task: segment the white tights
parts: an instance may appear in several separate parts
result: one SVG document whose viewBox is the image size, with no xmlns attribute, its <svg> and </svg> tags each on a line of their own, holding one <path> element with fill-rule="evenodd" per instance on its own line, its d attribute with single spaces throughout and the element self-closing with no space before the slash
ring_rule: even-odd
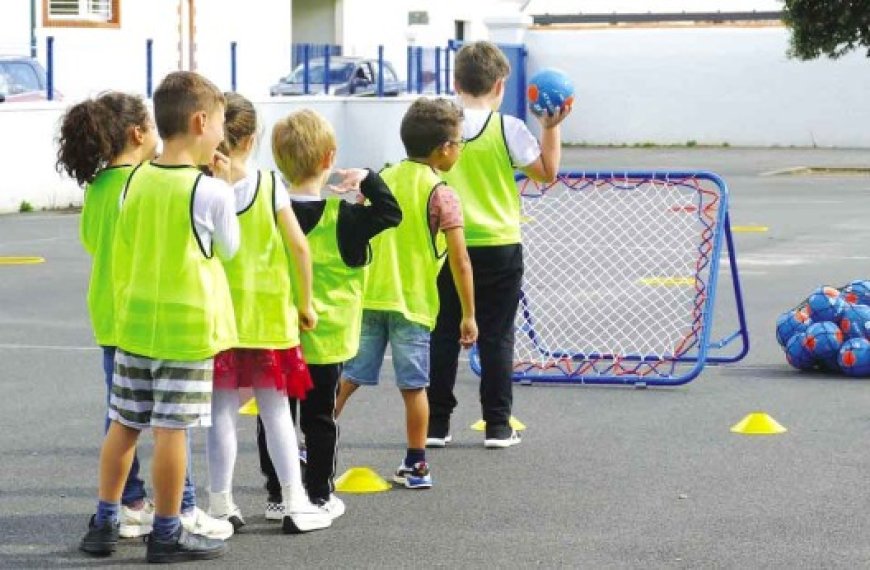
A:
<svg viewBox="0 0 870 570">
<path fill-rule="evenodd" d="M 282 393 L 272 389 L 253 389 L 261 419 L 266 430 L 267 447 L 282 487 L 290 486 L 294 495 L 305 493 L 302 485 L 297 438 L 292 421 L 287 398 Z M 236 429 L 240 399 L 238 390 L 214 390 L 212 396 L 212 424 L 208 431 L 207 448 L 207 459 L 209 471 L 209 490 L 215 493 L 230 492 L 232 488 L 232 481 L 238 446 Z"/>
</svg>

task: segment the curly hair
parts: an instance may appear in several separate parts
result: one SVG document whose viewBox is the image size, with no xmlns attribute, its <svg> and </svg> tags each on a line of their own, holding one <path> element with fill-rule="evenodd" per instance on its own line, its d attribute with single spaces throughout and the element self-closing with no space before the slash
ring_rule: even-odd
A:
<svg viewBox="0 0 870 570">
<path fill-rule="evenodd" d="M 462 109 L 446 98 L 418 98 L 411 105 L 401 121 L 400 135 L 408 157 L 421 159 L 429 156 L 436 148 L 449 140 L 460 126 L 463 119 Z"/>
<path fill-rule="evenodd" d="M 65 172 L 82 186 L 92 182 L 97 173 L 125 150 L 131 127 L 138 126 L 144 129 L 150 128 L 150 120 L 148 110 L 142 98 L 135 95 L 111 91 L 102 94 L 94 99 L 88 99 L 70 107 L 62 117 L 59 135 L 56 140 L 58 146 L 56 168 L 58 172 Z"/>
</svg>

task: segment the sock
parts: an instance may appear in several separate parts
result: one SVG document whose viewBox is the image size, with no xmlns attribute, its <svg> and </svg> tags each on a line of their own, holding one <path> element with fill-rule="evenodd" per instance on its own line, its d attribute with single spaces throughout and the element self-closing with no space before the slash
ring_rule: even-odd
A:
<svg viewBox="0 0 870 570">
<path fill-rule="evenodd" d="M 155 539 L 167 541 L 171 539 L 180 527 L 180 520 L 178 516 L 168 517 L 154 515 L 153 528 L 152 532 Z"/>
<path fill-rule="evenodd" d="M 95 526 L 102 526 L 107 521 L 113 522 L 113 524 L 119 521 L 120 502 L 108 502 L 99 500 L 96 513 L 95 522 Z"/>
<path fill-rule="evenodd" d="M 411 467 L 415 464 L 419 462 L 425 462 L 425 449 L 418 449 L 408 448 L 406 452 L 406 456 L 403 464 L 407 467 Z"/>
</svg>

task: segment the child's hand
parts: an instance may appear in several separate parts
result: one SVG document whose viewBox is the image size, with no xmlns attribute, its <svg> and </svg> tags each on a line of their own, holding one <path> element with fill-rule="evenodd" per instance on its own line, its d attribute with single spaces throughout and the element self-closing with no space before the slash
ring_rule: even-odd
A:
<svg viewBox="0 0 870 570">
<path fill-rule="evenodd" d="M 228 183 L 230 183 L 230 178 L 231 162 L 229 157 L 217 151 L 216 150 L 208 166 L 213 176 L 223 180 Z"/>
<path fill-rule="evenodd" d="M 352 191 L 359 191 L 361 182 L 368 176 L 368 170 L 359 168 L 353 168 L 349 169 L 338 169 L 333 172 L 342 178 L 338 185 L 329 185 L 329 189 L 334 192 L 340 194 Z"/>
<path fill-rule="evenodd" d="M 572 104 L 567 104 L 555 109 L 553 115 L 546 114 L 537 116 L 538 119 L 544 129 L 549 129 L 558 126 L 572 111 Z"/>
<path fill-rule="evenodd" d="M 460 324 L 460 343 L 463 348 L 470 348 L 476 341 L 478 337 L 478 330 L 476 320 L 472 317 L 468 318 L 463 318 Z"/>
<path fill-rule="evenodd" d="M 317 322 L 317 315 L 312 306 L 298 309 L 299 324 L 301 331 L 310 331 L 315 329 Z"/>
</svg>

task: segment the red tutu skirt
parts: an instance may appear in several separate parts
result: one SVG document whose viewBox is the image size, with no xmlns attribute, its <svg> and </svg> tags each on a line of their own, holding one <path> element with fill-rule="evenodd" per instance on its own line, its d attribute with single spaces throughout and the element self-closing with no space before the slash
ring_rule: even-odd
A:
<svg viewBox="0 0 870 570">
<path fill-rule="evenodd" d="M 217 354 L 214 359 L 214 389 L 229 390 L 244 388 L 269 388 L 282 392 L 289 397 L 297 399 L 305 399 L 307 392 L 313 388 L 313 383 L 306 363 L 302 354 L 301 348 L 297 346 L 289 349 L 254 349 L 236 348 Z"/>
</svg>

